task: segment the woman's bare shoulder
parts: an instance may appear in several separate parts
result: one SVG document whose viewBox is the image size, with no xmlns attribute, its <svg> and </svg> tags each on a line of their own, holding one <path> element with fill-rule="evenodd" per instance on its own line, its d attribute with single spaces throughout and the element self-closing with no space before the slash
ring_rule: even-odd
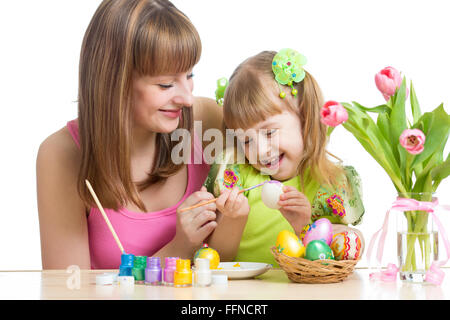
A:
<svg viewBox="0 0 450 320">
<path fill-rule="evenodd" d="M 37 157 L 38 164 L 50 166 L 58 165 L 58 163 L 62 165 L 56 167 L 65 167 L 65 169 L 69 171 L 76 170 L 75 175 L 77 173 L 81 158 L 81 154 L 80 150 L 73 139 L 67 127 L 64 127 L 50 135 L 40 144 Z"/>
<path fill-rule="evenodd" d="M 89 268 L 90 265 L 86 208 L 78 193 L 77 188 L 81 153 L 71 136 L 67 128 L 63 128 L 48 136 L 41 144 L 37 155 L 36 168 L 38 210 L 41 240 L 42 265 L 44 269 L 59 269 L 68 264 L 76 264 L 83 268 Z"/>
<path fill-rule="evenodd" d="M 84 205 L 80 198 L 77 190 L 77 186 L 81 160 L 81 153 L 67 128 L 63 128 L 49 136 L 42 142 L 39 148 L 36 163 L 36 174 L 37 184 L 38 202 L 40 214 L 46 212 L 51 212 L 56 208 L 61 207 L 62 208 L 70 204 L 70 211 L 65 207 L 64 212 L 76 211 L 83 212 L 85 211 Z"/>
<path fill-rule="evenodd" d="M 214 128 L 217 129 L 222 130 L 223 115 L 223 111 L 222 107 L 217 104 L 216 101 L 210 98 L 202 97 L 195 97 L 193 106 L 194 110 L 194 120 L 198 121 L 202 121 L 202 125 L 203 131 Z"/>
</svg>

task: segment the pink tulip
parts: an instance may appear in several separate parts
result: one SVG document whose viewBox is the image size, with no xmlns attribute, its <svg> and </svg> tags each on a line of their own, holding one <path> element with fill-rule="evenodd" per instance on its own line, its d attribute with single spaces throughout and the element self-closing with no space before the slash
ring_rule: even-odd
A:
<svg viewBox="0 0 450 320">
<path fill-rule="evenodd" d="M 321 109 L 320 113 L 321 117 L 321 122 L 326 125 L 330 126 L 335 127 L 348 120 L 348 114 L 346 110 L 339 102 L 333 101 L 327 101 Z"/>
<path fill-rule="evenodd" d="M 399 71 L 392 67 L 387 67 L 378 72 L 375 76 L 375 82 L 378 89 L 383 95 L 383 96 L 387 102 L 390 97 L 394 95 L 396 91 L 400 87 L 402 83 L 402 79 L 401 75 Z M 407 88 L 406 97 L 409 94 Z"/>
<path fill-rule="evenodd" d="M 409 153 L 414 155 L 417 154 L 421 153 L 424 149 L 425 137 L 424 133 L 420 130 L 418 129 L 408 129 L 404 130 L 399 139 L 401 146 L 405 148 Z"/>
</svg>

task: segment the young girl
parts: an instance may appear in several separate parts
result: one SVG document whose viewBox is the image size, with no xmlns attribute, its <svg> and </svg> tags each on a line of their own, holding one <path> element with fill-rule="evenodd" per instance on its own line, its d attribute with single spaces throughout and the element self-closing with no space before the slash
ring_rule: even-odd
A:
<svg viewBox="0 0 450 320">
<path fill-rule="evenodd" d="M 215 227 L 216 208 L 213 204 L 178 214 L 177 210 L 213 198 L 201 186 L 210 168 L 206 162 L 174 164 L 170 153 L 179 142 L 171 140 L 171 133 L 179 127 L 193 132 L 193 119 L 203 121 L 203 129 L 220 128 L 222 121 L 222 111 L 213 100 L 193 97 L 193 69 L 202 54 L 200 37 L 189 19 L 167 0 L 105 0 L 100 4 L 86 31 L 81 50 L 79 74 L 78 119 L 70 121 L 64 127 L 47 138 L 40 146 L 37 159 L 37 188 L 39 219 L 41 235 L 42 265 L 44 269 L 64 269 L 73 264 L 83 269 L 117 269 L 120 264 L 121 253 L 103 218 L 85 184 L 85 178 L 91 183 L 126 252 L 136 255 L 175 256 L 190 258 Z M 202 143 L 192 135 L 192 155 L 202 154 Z"/>
<path fill-rule="evenodd" d="M 275 244 L 278 233 L 285 229 L 295 232 L 299 237 L 305 225 L 325 216 L 332 222 L 334 233 L 350 229 L 346 224 L 360 224 L 364 209 L 362 203 L 359 177 L 352 167 L 333 163 L 326 156 L 327 128 L 320 120 L 320 110 L 323 104 L 320 88 L 312 76 L 302 68 L 307 59 L 294 50 L 284 50 L 279 53 L 265 51 L 244 61 L 233 73 L 224 96 L 224 122 L 227 129 L 243 129 L 234 131 L 238 144 L 245 155 L 245 163 L 233 163 L 234 148 L 228 148 L 216 160 L 205 183 L 209 191 L 220 197 L 216 202 L 218 213 L 218 225 L 209 240 L 209 245 L 218 250 L 223 260 L 266 262 L 277 265 L 269 249 Z M 283 183 L 283 193 L 278 201 L 279 210 L 267 208 L 261 200 L 261 188 L 256 188 L 238 195 L 238 190 L 256 185 L 270 179 L 277 180 Z M 354 229 L 362 239 L 362 233 Z"/>
</svg>

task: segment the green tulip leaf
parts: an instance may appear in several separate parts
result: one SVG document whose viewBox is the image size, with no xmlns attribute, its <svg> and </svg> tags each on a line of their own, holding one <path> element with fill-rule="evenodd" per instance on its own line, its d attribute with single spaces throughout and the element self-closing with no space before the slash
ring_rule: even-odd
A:
<svg viewBox="0 0 450 320">
<path fill-rule="evenodd" d="M 404 77 L 402 83 L 395 95 L 395 101 L 389 118 L 390 124 L 391 141 L 393 145 L 397 145 L 399 142 L 399 138 L 402 133 L 407 127 L 405 108 L 406 92 L 406 81 Z M 393 147 L 393 152 L 399 166 L 401 162 L 399 150 L 397 147 Z"/>
<path fill-rule="evenodd" d="M 441 152 L 442 153 L 448 138 L 450 131 L 450 117 L 445 111 L 442 104 L 431 112 L 424 113 L 418 121 L 417 127 L 423 131 L 426 137 L 423 151 L 415 157 L 412 163 L 412 168 L 415 168 L 416 165 L 423 162 L 437 152 Z"/>
<path fill-rule="evenodd" d="M 390 141 L 390 134 L 389 121 L 389 117 L 387 113 L 379 113 L 377 120 L 377 125 L 379 129 L 383 135 L 386 140 L 386 141 Z"/>
<path fill-rule="evenodd" d="M 327 135 L 328 137 L 332 135 L 330 134 L 334 131 L 335 127 L 332 126 L 328 126 L 327 129 Z"/>
<path fill-rule="evenodd" d="M 437 187 L 442 180 L 446 178 L 450 175 L 450 152 L 447 156 L 447 157 L 446 161 L 445 161 L 439 165 L 438 165 L 431 170 L 431 177 L 434 182 L 434 183 L 433 187 L 435 191 Z"/>
<path fill-rule="evenodd" d="M 356 106 L 344 102 L 343 105 L 349 113 L 349 117 L 347 121 L 343 123 L 343 126 L 354 135 L 361 144 L 377 162 L 381 165 L 391 178 L 398 190 L 404 189 L 400 178 L 401 176 L 399 167 L 394 157 L 391 146 L 381 131 L 370 116 Z"/>
<path fill-rule="evenodd" d="M 355 102 L 342 104 L 348 112 L 348 120 L 343 123 L 344 128 L 352 134 L 369 154 L 373 157 L 389 176 L 395 187 L 399 193 L 410 192 L 434 192 L 442 180 L 450 176 L 450 153 L 443 162 L 443 154 L 450 132 L 450 117 L 445 111 L 442 104 L 432 111 L 422 114 L 413 84 L 410 82 L 410 102 L 413 121 L 407 118 L 405 107 L 407 96 L 406 78 L 403 78 L 401 86 L 396 92 L 385 104 L 369 108 Z M 408 128 L 421 130 L 425 135 L 424 150 L 418 154 L 411 154 L 401 145 L 399 139 L 402 133 Z M 411 224 L 420 227 L 422 224 L 413 214 Z M 376 123 L 368 113 L 376 113 Z"/>
<path fill-rule="evenodd" d="M 383 113 L 388 112 L 388 113 L 392 110 L 385 104 L 381 105 L 371 108 L 369 108 L 365 107 L 354 101 L 352 101 L 353 104 L 363 111 L 375 113 Z"/>
<path fill-rule="evenodd" d="M 419 103 L 414 89 L 412 81 L 411 80 L 410 89 L 410 100 L 412 113 L 413 119 L 413 124 L 414 124 L 419 120 L 421 116 L 421 112 Z"/>
<path fill-rule="evenodd" d="M 415 192 L 420 192 L 420 191 L 419 187 L 423 186 L 423 183 L 427 180 L 429 175 L 430 175 L 432 169 L 438 165 L 440 163 L 442 163 L 442 157 L 437 153 L 435 153 L 428 159 L 422 163 L 422 167 L 423 166 L 420 170 L 416 170 L 416 177 Z M 430 176 L 433 181 L 432 176 Z"/>
</svg>

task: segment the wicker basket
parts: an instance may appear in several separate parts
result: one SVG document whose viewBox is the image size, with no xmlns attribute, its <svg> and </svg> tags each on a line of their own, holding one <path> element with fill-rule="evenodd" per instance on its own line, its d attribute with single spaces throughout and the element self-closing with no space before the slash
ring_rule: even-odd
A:
<svg viewBox="0 0 450 320">
<path fill-rule="evenodd" d="M 279 253 L 275 246 L 270 249 L 275 259 L 280 266 L 286 273 L 289 279 L 294 282 L 301 283 L 334 283 L 343 281 L 346 278 L 353 272 L 355 266 L 359 260 L 343 260 L 339 261 L 327 259 L 325 260 L 317 260 L 313 261 L 302 258 L 296 258 L 287 256 L 283 253 Z M 324 265 L 325 262 L 328 265 Z"/>
</svg>

